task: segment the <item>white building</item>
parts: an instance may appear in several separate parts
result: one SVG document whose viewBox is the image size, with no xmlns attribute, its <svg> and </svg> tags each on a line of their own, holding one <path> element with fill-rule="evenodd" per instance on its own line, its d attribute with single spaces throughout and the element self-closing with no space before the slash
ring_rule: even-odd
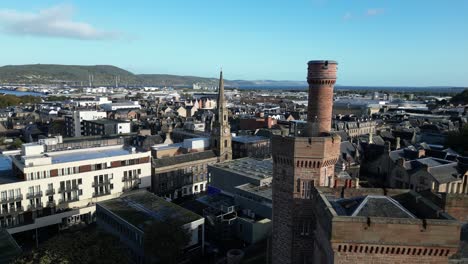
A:
<svg viewBox="0 0 468 264">
<path fill-rule="evenodd" d="M 97 97 L 93 100 L 75 100 L 71 100 L 70 103 L 71 104 L 77 107 L 86 107 L 99 105 L 111 103 L 107 97 Z"/>
<path fill-rule="evenodd" d="M 122 139 L 105 140 L 68 143 L 61 143 L 59 139 L 37 143 L 23 144 L 21 153 L 9 156 L 12 166 L 11 174 L 3 170 L 0 176 L 0 226 L 6 228 L 11 234 L 57 224 L 61 228 L 66 228 L 74 223 L 94 221 L 95 203 L 101 201 L 117 197 L 127 190 L 139 188 L 149 188 L 151 184 L 151 162 L 150 152 L 139 152 L 134 148 L 124 146 Z"/>
<path fill-rule="evenodd" d="M 106 111 L 113 111 L 121 109 L 141 109 L 141 107 L 138 101 L 129 101 L 127 102 L 109 103 L 101 105 L 101 108 L 105 110 Z"/>
<path fill-rule="evenodd" d="M 83 132 L 83 121 L 88 120 L 96 120 L 104 118 L 108 117 L 107 116 L 106 112 L 90 111 L 72 111 L 74 112 L 70 115 L 65 117 L 66 135 L 72 137 L 78 137 L 82 136 Z"/>
</svg>

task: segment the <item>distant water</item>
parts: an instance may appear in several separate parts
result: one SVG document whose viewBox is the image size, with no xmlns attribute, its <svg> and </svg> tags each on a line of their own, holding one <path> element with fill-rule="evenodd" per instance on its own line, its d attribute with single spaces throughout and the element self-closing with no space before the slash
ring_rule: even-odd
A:
<svg viewBox="0 0 468 264">
<path fill-rule="evenodd" d="M 335 90 L 364 91 L 376 91 L 399 92 L 431 92 L 435 93 L 439 92 L 446 93 L 458 93 L 462 91 L 467 88 L 457 87 L 398 87 L 380 86 L 382 87 L 377 86 L 373 87 L 363 86 L 335 86 Z M 308 87 L 298 86 L 242 86 L 238 89 L 251 90 L 280 90 L 291 91 L 304 90 L 304 91 L 308 89 Z"/>
<path fill-rule="evenodd" d="M 0 94 L 9 94 L 19 96 L 24 96 L 28 95 L 33 96 L 45 96 L 45 94 L 41 93 L 34 92 L 22 91 L 10 90 L 6 90 L 0 89 Z"/>
</svg>

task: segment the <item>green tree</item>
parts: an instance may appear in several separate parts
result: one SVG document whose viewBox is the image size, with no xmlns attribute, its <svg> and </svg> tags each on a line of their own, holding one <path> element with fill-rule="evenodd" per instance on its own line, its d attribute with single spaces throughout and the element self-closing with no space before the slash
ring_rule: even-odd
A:
<svg viewBox="0 0 468 264">
<path fill-rule="evenodd" d="M 106 264 L 117 263 L 127 263 L 128 257 L 125 252 L 127 251 L 121 245 L 118 239 L 108 234 L 99 232 L 94 230 L 86 230 L 60 234 L 52 238 L 36 249 L 29 253 L 25 253 L 16 259 L 13 263 L 18 264 L 28 264 L 37 263 L 46 264 L 59 263 L 68 264 L 81 263 L 85 264 L 96 263 L 102 263 Z"/>
<path fill-rule="evenodd" d="M 178 257 L 182 255 L 184 249 L 190 241 L 191 237 L 190 233 L 186 229 L 182 227 L 183 224 L 173 219 L 168 219 L 164 221 L 155 221 L 147 226 L 145 229 L 145 236 L 144 247 L 145 253 L 154 259 L 160 261 L 157 263 L 166 263 L 170 264 L 177 263 Z"/>
<path fill-rule="evenodd" d="M 468 89 L 465 89 L 465 90 L 458 94 L 457 94 L 451 98 L 450 102 L 454 104 L 461 104 L 465 105 L 468 104 Z"/>
<path fill-rule="evenodd" d="M 23 144 L 23 142 L 20 138 L 16 138 L 12 144 L 12 148 L 13 146 L 16 150 L 17 149 L 21 148 L 22 144 Z"/>
<path fill-rule="evenodd" d="M 446 145 L 451 148 L 463 155 L 468 155 L 468 124 L 466 124 L 458 131 L 454 132 L 450 132 L 447 137 Z"/>
</svg>

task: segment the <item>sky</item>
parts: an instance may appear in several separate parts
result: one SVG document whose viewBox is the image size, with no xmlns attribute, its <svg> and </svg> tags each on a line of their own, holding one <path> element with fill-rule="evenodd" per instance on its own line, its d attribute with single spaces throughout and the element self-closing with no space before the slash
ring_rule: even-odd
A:
<svg viewBox="0 0 468 264">
<path fill-rule="evenodd" d="M 468 1 L 464 0 L 211 0 L 68 0 L 64 1 L 36 0 L 1 0 L 0 7 L 0 65 L 33 64 L 115 65 L 136 73 L 157 73 L 216 77 L 222 66 L 225 79 L 264 80 L 306 80 L 307 61 L 318 59 L 336 60 L 339 64 L 337 83 L 343 85 L 370 86 L 468 86 Z"/>
</svg>

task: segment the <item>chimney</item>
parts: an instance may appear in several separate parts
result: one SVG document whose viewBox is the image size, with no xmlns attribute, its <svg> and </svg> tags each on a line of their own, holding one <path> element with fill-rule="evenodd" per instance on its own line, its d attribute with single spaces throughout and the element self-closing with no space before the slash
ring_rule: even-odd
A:
<svg viewBox="0 0 468 264">
<path fill-rule="evenodd" d="M 395 148 L 398 149 L 402 148 L 400 146 L 400 141 L 401 141 L 400 137 L 396 137 L 396 144 Z"/>
</svg>

